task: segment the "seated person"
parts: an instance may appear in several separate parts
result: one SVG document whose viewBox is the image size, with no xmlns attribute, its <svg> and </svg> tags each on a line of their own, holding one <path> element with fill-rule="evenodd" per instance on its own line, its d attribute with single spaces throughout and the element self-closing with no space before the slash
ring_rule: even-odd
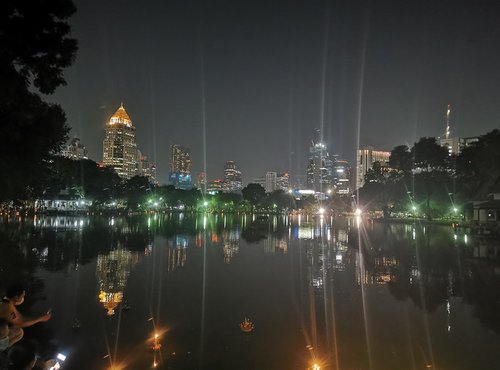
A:
<svg viewBox="0 0 500 370">
<path fill-rule="evenodd" d="M 9 338 L 9 345 L 12 345 L 18 341 L 23 337 L 24 333 L 22 328 L 31 326 L 40 322 L 47 322 L 51 317 L 50 309 L 46 314 L 33 319 L 24 317 L 17 309 L 16 307 L 24 302 L 25 292 L 24 288 L 19 285 L 14 285 L 8 289 L 4 297 L 0 302 L 0 319 L 3 318 L 9 322 L 10 328 L 8 336 Z"/>
</svg>

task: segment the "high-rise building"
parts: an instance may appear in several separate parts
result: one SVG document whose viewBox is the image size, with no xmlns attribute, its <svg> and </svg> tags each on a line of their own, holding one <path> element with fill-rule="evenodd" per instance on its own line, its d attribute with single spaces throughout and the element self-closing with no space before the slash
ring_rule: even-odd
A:
<svg viewBox="0 0 500 370">
<path fill-rule="evenodd" d="M 357 150 L 356 184 L 356 189 L 360 188 L 364 185 L 365 181 L 365 176 L 369 170 L 373 168 L 373 164 L 376 162 L 380 163 L 382 167 L 387 167 L 389 163 L 390 152 L 386 151 L 375 150 L 372 146 Z"/>
<path fill-rule="evenodd" d="M 189 148 L 178 145 L 171 145 L 171 153 L 170 172 L 169 176 L 171 184 L 177 188 L 184 189 L 190 189 L 192 185 L 191 184 L 191 161 Z"/>
<path fill-rule="evenodd" d="M 278 174 L 277 172 L 276 185 L 276 189 L 278 190 L 282 190 L 287 191 L 290 187 L 290 176 L 288 172 L 279 172 Z"/>
<path fill-rule="evenodd" d="M 88 159 L 88 152 L 85 146 L 81 142 L 79 138 L 73 136 L 64 147 L 61 152 L 61 156 L 76 160 Z"/>
<path fill-rule="evenodd" d="M 197 187 L 200 191 L 205 192 L 206 190 L 206 176 L 205 172 L 199 172 L 197 176 Z"/>
<path fill-rule="evenodd" d="M 323 142 L 319 141 L 317 143 L 313 142 L 309 150 L 309 160 L 306 177 L 307 177 L 307 187 L 310 189 L 321 192 L 325 192 L 332 188 L 332 165 L 333 163 L 330 157 L 326 146 Z"/>
<path fill-rule="evenodd" d="M 336 159 L 333 163 L 333 175 L 332 173 L 333 178 L 334 190 L 336 194 L 346 195 L 351 193 L 351 168 L 348 162 L 344 160 L 340 160 Z"/>
<path fill-rule="evenodd" d="M 241 172 L 238 168 L 235 161 L 230 160 L 226 162 L 224 170 L 224 192 L 237 192 L 241 191 L 242 185 L 242 179 Z"/>
<path fill-rule="evenodd" d="M 111 117 L 105 128 L 105 138 L 103 144 L 103 166 L 112 167 L 120 177 L 129 179 L 137 174 L 138 164 L 138 157 L 135 133 L 135 129 L 129 116 L 121 103 L 117 111 Z"/>
<path fill-rule="evenodd" d="M 265 189 L 267 193 L 270 193 L 276 190 L 277 188 L 277 173 L 275 172 L 269 171 L 271 172 L 267 172 L 265 176 L 266 181 L 265 184 Z"/>
<path fill-rule="evenodd" d="M 159 183 L 156 179 L 156 168 L 155 164 L 149 161 L 147 156 L 141 154 L 140 157 L 139 164 L 140 164 L 139 168 L 140 172 L 139 172 L 141 176 L 147 177 L 150 182 L 150 183 L 157 184 Z M 140 153 L 140 151 L 137 152 Z"/>
</svg>

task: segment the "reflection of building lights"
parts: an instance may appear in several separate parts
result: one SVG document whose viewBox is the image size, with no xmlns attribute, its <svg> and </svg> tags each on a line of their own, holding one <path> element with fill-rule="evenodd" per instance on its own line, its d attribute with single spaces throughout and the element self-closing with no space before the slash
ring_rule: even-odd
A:
<svg viewBox="0 0 500 370">
<path fill-rule="evenodd" d="M 98 255 L 96 267 L 96 275 L 99 286 L 99 291 L 98 298 L 105 308 L 106 308 L 108 316 L 114 315 L 116 307 L 123 301 L 123 292 L 133 263 L 134 257 L 130 251 L 121 249 L 111 251 L 108 255 Z"/>
</svg>

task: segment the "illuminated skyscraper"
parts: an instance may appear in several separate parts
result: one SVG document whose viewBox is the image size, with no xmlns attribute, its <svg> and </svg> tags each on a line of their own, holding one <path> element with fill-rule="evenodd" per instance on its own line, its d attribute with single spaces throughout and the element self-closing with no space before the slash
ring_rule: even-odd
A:
<svg viewBox="0 0 500 370">
<path fill-rule="evenodd" d="M 205 192 L 207 183 L 206 180 L 206 176 L 205 172 L 199 172 L 197 176 L 197 186 L 200 191 Z"/>
<path fill-rule="evenodd" d="M 159 183 L 156 179 L 156 168 L 155 164 L 149 161 L 147 156 L 141 154 L 139 159 L 140 167 L 139 165 L 140 170 L 139 174 L 142 176 L 147 177 L 150 182 L 150 183 L 157 184 Z"/>
<path fill-rule="evenodd" d="M 287 191 L 290 187 L 290 176 L 288 172 L 281 172 L 277 173 L 276 183 L 276 187 L 278 190 L 282 190 Z"/>
<path fill-rule="evenodd" d="M 344 160 L 340 160 L 336 159 L 333 163 L 333 171 L 332 175 L 334 187 L 335 194 L 348 195 L 351 191 L 351 168 L 348 162 Z"/>
<path fill-rule="evenodd" d="M 319 141 L 317 143 L 313 142 L 309 151 L 309 161 L 307 169 L 307 184 L 308 188 L 317 191 L 325 192 L 332 187 L 332 163 L 326 146 L 323 142 Z"/>
<path fill-rule="evenodd" d="M 236 192 L 241 191 L 242 185 L 241 171 L 238 168 L 235 161 L 227 161 L 224 170 L 224 191 L 229 192 Z"/>
<path fill-rule="evenodd" d="M 190 152 L 188 148 L 178 145 L 171 145 L 171 150 L 170 175 L 169 173 L 170 183 L 177 188 L 184 189 L 191 189 L 191 163 Z"/>
<path fill-rule="evenodd" d="M 272 171 L 270 171 L 266 173 L 265 178 L 266 179 L 265 184 L 265 188 L 267 193 L 269 193 L 274 192 L 277 188 L 277 173 Z"/>
<path fill-rule="evenodd" d="M 129 116 L 122 105 L 117 110 L 106 125 L 105 132 L 105 138 L 103 144 L 103 166 L 112 167 L 120 177 L 128 179 L 138 174 L 138 157 L 135 133 L 135 129 Z"/>
</svg>

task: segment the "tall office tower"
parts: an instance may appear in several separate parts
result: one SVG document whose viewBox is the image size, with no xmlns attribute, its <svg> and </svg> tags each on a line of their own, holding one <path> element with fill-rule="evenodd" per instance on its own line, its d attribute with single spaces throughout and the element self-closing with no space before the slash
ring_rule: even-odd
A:
<svg viewBox="0 0 500 370">
<path fill-rule="evenodd" d="M 112 167 L 121 178 L 129 179 L 137 174 L 138 163 L 137 152 L 137 147 L 135 133 L 135 129 L 129 116 L 122 105 L 117 110 L 112 116 L 106 125 L 105 132 L 105 138 L 103 144 L 103 166 Z"/>
<path fill-rule="evenodd" d="M 190 153 L 189 148 L 178 145 L 171 145 L 171 153 L 170 172 L 169 176 L 171 184 L 180 189 L 191 189 L 191 162 Z"/>
<path fill-rule="evenodd" d="M 275 191 L 277 188 L 277 173 L 275 172 L 269 171 L 271 172 L 267 172 L 265 176 L 266 181 L 265 184 L 265 189 L 267 193 L 269 193 Z"/>
<path fill-rule="evenodd" d="M 242 179 L 241 172 L 238 168 L 235 161 L 230 160 L 226 162 L 224 170 L 224 192 L 237 192 L 241 191 L 242 185 Z"/>
<path fill-rule="evenodd" d="M 382 167 L 388 167 L 389 164 L 390 152 L 386 151 L 375 150 L 373 147 L 366 147 L 357 151 L 356 183 L 356 189 L 360 188 L 364 185 L 365 181 L 365 175 L 367 174 L 368 170 L 372 169 L 375 162 L 379 162 Z"/>
<path fill-rule="evenodd" d="M 288 172 L 281 172 L 277 173 L 276 183 L 276 187 L 278 190 L 282 190 L 287 191 L 290 187 L 290 176 Z"/>
<path fill-rule="evenodd" d="M 333 163 L 333 181 L 335 192 L 336 194 L 345 195 L 349 194 L 351 191 L 351 168 L 348 162 L 344 160 L 335 160 Z"/>
<path fill-rule="evenodd" d="M 140 165 L 139 167 L 141 176 L 147 177 L 151 184 L 158 184 L 158 182 L 156 179 L 156 168 L 155 164 L 149 161 L 147 156 L 141 154 L 140 157 L 139 161 Z"/>
<path fill-rule="evenodd" d="M 197 187 L 200 191 L 205 192 L 206 190 L 206 184 L 207 184 L 206 180 L 206 176 L 205 172 L 199 172 L 197 176 Z"/>
<path fill-rule="evenodd" d="M 333 163 L 330 157 L 326 145 L 320 141 L 318 142 L 313 142 L 309 150 L 309 161 L 306 175 L 308 188 L 316 191 L 325 192 L 332 188 L 332 167 Z"/>
<path fill-rule="evenodd" d="M 81 142 L 79 138 L 73 136 L 64 147 L 61 152 L 61 156 L 76 160 L 88 159 L 88 152 L 85 146 Z"/>
</svg>

